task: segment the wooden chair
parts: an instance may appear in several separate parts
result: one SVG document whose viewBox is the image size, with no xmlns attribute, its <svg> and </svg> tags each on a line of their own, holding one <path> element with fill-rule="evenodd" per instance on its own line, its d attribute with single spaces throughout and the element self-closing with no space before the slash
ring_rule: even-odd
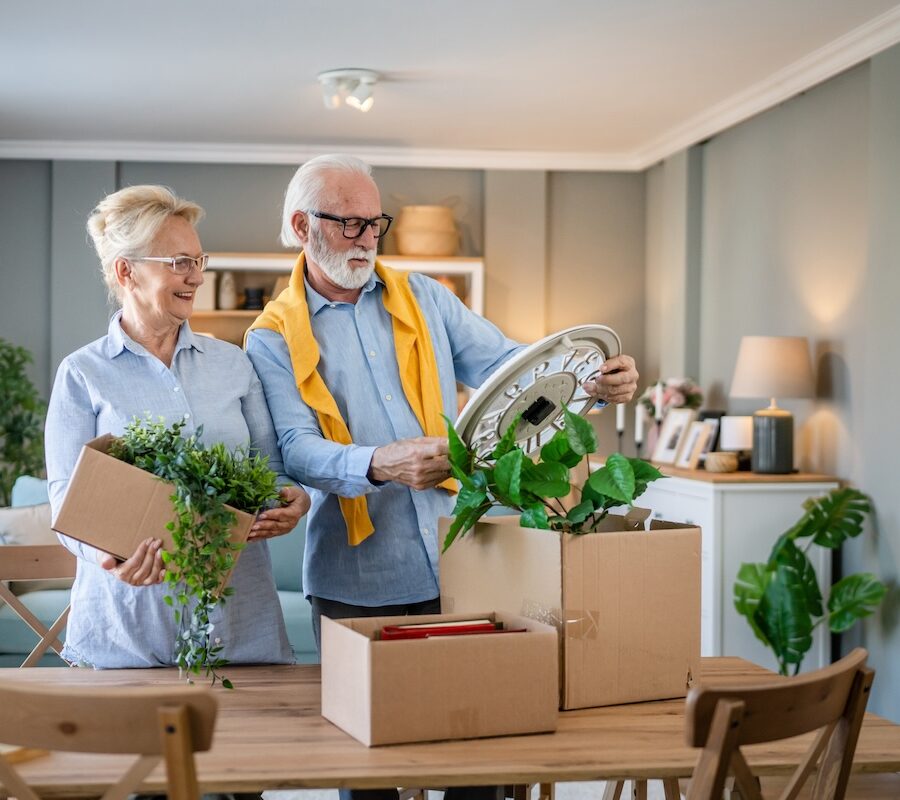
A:
<svg viewBox="0 0 900 800">
<path fill-rule="evenodd" d="M 69 604 L 48 629 L 9 588 L 9 581 L 25 581 L 64 578 L 74 578 L 76 570 L 76 558 L 63 545 L 13 545 L 0 547 L 0 596 L 10 607 L 39 637 L 39 641 L 20 667 L 36 666 L 46 651 L 51 649 L 61 656 L 62 644 L 58 637 L 65 626 L 70 608 Z"/>
<path fill-rule="evenodd" d="M 102 800 L 124 800 L 164 758 L 166 767 L 169 800 L 196 800 L 199 796 L 193 753 L 210 749 L 216 715 L 216 702 L 208 688 L 189 686 L 98 689 L 56 689 L 46 684 L 26 686 L 0 682 L 0 742 L 29 749 L 111 754 L 138 754 L 138 758 L 115 785 L 104 794 Z M 40 800 L 12 765 L 15 750 L 8 759 L 0 754 L 0 796 L 14 796 L 19 800 Z"/>
<path fill-rule="evenodd" d="M 689 745 L 703 749 L 688 787 L 687 800 L 721 800 L 729 773 L 733 776 L 735 789 L 743 800 L 763 800 L 760 783 L 753 775 L 741 750 L 743 746 L 779 740 L 814 731 L 819 731 L 801 764 L 781 789 L 780 800 L 790 800 L 799 796 L 809 778 L 813 777 L 811 796 L 818 800 L 845 800 L 853 757 L 874 674 L 866 665 L 867 651 L 858 647 L 844 658 L 829 667 L 796 677 L 749 686 L 718 688 L 699 686 L 690 690 L 686 702 L 686 738 Z"/>
</svg>

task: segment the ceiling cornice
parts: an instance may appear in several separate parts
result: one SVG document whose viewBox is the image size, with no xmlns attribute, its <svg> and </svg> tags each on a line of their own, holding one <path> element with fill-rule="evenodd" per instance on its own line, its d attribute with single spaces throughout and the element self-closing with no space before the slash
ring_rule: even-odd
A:
<svg viewBox="0 0 900 800">
<path fill-rule="evenodd" d="M 899 5 L 893 9 L 846 34 L 756 84 L 676 126 L 655 140 L 627 153 L 433 149 L 394 146 L 341 146 L 339 150 L 359 157 L 375 166 L 517 170 L 574 171 L 641 171 L 669 156 L 706 139 L 778 104 L 864 61 L 900 41 L 900 9 Z M 296 165 L 314 156 L 336 151 L 333 145 L 275 145 L 175 142 L 0 140 L 0 159 L 17 159 L 186 162 Z"/>
</svg>

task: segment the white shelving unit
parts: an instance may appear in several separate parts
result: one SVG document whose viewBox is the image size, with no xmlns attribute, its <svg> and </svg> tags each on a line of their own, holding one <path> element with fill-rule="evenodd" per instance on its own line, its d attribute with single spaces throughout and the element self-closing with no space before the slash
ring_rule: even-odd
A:
<svg viewBox="0 0 900 800">
<path fill-rule="evenodd" d="M 465 257 L 437 258 L 390 255 L 380 255 L 379 260 L 387 266 L 397 269 L 429 275 L 440 281 L 454 292 L 471 308 L 479 314 L 484 314 L 484 264 L 482 259 Z M 233 273 L 240 293 L 243 287 L 255 284 L 263 286 L 267 296 L 271 294 L 277 279 L 290 273 L 296 261 L 296 253 L 211 253 L 208 270 L 214 275 L 228 271 Z M 245 330 L 258 314 L 258 310 L 195 309 L 192 319 L 192 328 L 240 344 Z"/>
</svg>

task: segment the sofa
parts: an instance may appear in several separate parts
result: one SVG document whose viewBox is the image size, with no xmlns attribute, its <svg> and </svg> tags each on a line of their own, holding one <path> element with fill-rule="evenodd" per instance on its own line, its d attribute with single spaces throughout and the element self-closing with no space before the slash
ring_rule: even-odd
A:
<svg viewBox="0 0 900 800">
<path fill-rule="evenodd" d="M 299 663 L 318 663 L 311 621 L 311 609 L 302 589 L 301 567 L 305 535 L 305 518 L 290 534 L 270 539 L 269 544 L 278 594 L 285 620 L 289 640 Z M 0 599 L 0 667 L 18 667 L 38 641 L 38 636 Z M 27 585 L 16 587 L 16 591 L 23 590 L 21 600 L 37 618 L 49 626 L 65 608 L 69 600 L 69 591 L 57 583 L 48 585 L 44 581 L 31 591 Z M 15 514 L 2 515 L 8 510 L 0 508 L 0 520 L 21 518 L 30 512 L 47 511 L 39 507 L 48 502 L 46 482 L 36 478 L 25 476 L 19 478 L 13 488 L 11 509 L 21 509 Z M 13 531 L 4 531 L 0 521 L 0 544 L 45 544 L 46 540 L 28 542 L 16 538 Z M 51 651 L 43 656 L 39 666 L 61 666 L 65 663 Z"/>
</svg>

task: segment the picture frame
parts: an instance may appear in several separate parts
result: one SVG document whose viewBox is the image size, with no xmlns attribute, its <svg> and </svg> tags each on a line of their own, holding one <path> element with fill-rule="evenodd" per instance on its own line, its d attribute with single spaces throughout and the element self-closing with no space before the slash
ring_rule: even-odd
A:
<svg viewBox="0 0 900 800">
<path fill-rule="evenodd" d="M 696 413 L 693 409 L 683 408 L 677 408 L 669 411 L 664 418 L 660 428 L 660 432 L 652 456 L 652 461 L 663 464 L 674 464 L 681 446 L 691 424 L 694 420 Z"/>
<path fill-rule="evenodd" d="M 698 421 L 709 428 L 710 433 L 699 455 L 699 463 L 705 462 L 706 456 L 710 451 L 716 449 L 715 446 L 718 438 L 719 424 L 719 417 L 703 418 L 698 416 Z"/>
<path fill-rule="evenodd" d="M 688 428 L 686 434 L 683 438 L 677 456 L 673 465 L 678 468 L 691 470 L 696 468 L 702 452 L 711 440 L 712 430 L 707 421 L 693 421 Z"/>
</svg>

